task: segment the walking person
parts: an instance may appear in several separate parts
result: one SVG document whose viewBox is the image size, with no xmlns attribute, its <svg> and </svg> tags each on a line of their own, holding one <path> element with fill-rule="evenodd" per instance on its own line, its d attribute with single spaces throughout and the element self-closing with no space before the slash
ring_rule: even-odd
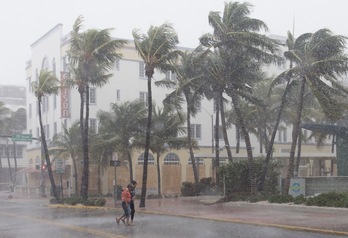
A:
<svg viewBox="0 0 348 238">
<path fill-rule="evenodd" d="M 120 218 L 116 217 L 116 222 L 118 226 L 121 219 L 127 226 L 131 224 L 129 223 L 130 213 L 130 208 L 131 196 L 130 189 L 133 187 L 129 184 L 126 188 L 123 189 L 121 197 L 122 197 L 122 207 L 124 211 L 123 216 L 122 214 Z"/>
<path fill-rule="evenodd" d="M 131 191 L 130 189 L 131 196 L 131 200 L 130 204 L 131 214 L 130 212 L 131 218 L 131 225 L 133 225 L 133 221 L 135 213 L 135 208 L 134 204 L 135 196 L 135 189 L 137 184 L 138 183 L 134 180 L 131 181 L 132 187 Z"/>
</svg>

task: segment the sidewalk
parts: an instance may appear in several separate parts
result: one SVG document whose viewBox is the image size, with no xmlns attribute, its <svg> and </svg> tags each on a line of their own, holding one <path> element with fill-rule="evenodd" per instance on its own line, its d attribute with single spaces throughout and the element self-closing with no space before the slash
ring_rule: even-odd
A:
<svg viewBox="0 0 348 238">
<path fill-rule="evenodd" d="M 289 204 L 270 204 L 266 202 L 251 203 L 247 202 L 238 202 L 216 203 L 222 197 L 216 196 L 201 196 L 199 197 L 188 197 L 155 199 L 147 199 L 145 202 L 145 208 L 139 208 L 139 200 L 135 201 L 136 212 L 156 214 L 162 214 L 205 219 L 256 225 L 261 226 L 270 226 L 285 229 L 308 231 L 318 232 L 328 234 L 343 235 L 348 236 L 348 209 L 342 208 L 313 207 L 309 206 Z M 8 200 L 15 202 L 34 201 L 49 205 L 49 198 L 43 198 L 38 195 L 24 196 L 26 195 L 13 194 L 13 198 L 9 199 L 8 195 L 1 193 L 0 200 Z M 121 209 L 121 204 L 118 200 L 115 208 L 115 202 L 113 198 L 107 198 L 106 209 L 117 209 Z M 74 206 L 77 208 L 82 206 Z"/>
<path fill-rule="evenodd" d="M 180 216 L 232 222 L 246 224 L 250 224 L 262 226 L 271 226 L 286 229 L 308 231 L 313 231 L 328 234 L 344 235 L 348 236 L 348 209 L 344 208 L 328 208 L 289 204 L 271 204 L 267 202 L 252 203 L 246 202 L 215 203 L 222 197 L 206 196 L 201 197 L 192 197 L 157 199 L 147 199 L 145 202 L 146 208 L 139 208 L 139 201 L 136 201 L 136 212 L 142 212 L 173 215 Z M 110 204 L 108 201 L 108 206 L 114 206 L 114 201 Z"/>
</svg>

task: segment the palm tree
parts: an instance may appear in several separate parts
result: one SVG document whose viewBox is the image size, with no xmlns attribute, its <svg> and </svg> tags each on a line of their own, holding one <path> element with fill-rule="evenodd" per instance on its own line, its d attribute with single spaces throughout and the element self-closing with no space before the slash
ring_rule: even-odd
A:
<svg viewBox="0 0 348 238">
<path fill-rule="evenodd" d="M 109 144 L 112 149 L 120 154 L 120 159 L 126 158 L 129 164 L 130 174 L 130 181 L 134 180 L 133 179 L 133 170 L 132 159 L 131 154 L 134 149 L 140 147 L 138 143 L 134 139 L 138 136 L 144 133 L 146 126 L 146 109 L 143 103 L 137 100 L 131 102 L 127 101 L 120 104 L 115 103 L 111 105 L 111 112 L 99 111 L 97 117 L 100 123 L 99 132 L 104 142 Z"/>
<path fill-rule="evenodd" d="M 153 112 L 153 126 L 151 135 L 151 139 L 150 150 L 154 153 L 156 153 L 157 163 L 158 190 L 158 195 L 161 196 L 161 185 L 160 166 L 159 159 L 162 154 L 171 148 L 175 148 L 178 149 L 183 147 L 187 147 L 188 143 L 187 137 L 177 137 L 185 132 L 184 128 L 181 126 L 185 123 L 181 119 L 182 116 L 178 113 L 174 113 L 169 107 L 165 107 L 162 109 L 159 108 Z"/>
<path fill-rule="evenodd" d="M 106 84 L 111 76 L 110 70 L 113 69 L 115 61 L 122 56 L 117 52 L 127 41 L 121 40 L 111 39 L 110 32 L 111 29 L 104 29 L 100 30 L 94 29 L 90 29 L 84 32 L 80 32 L 83 18 L 81 16 L 77 18 L 74 24 L 69 46 L 68 54 L 71 65 L 72 80 L 68 80 L 69 85 L 77 85 L 78 91 L 80 95 L 80 123 L 82 140 L 83 154 L 83 167 L 81 183 L 81 195 L 84 200 L 87 200 L 88 196 L 89 160 L 88 136 L 89 126 L 89 92 L 90 86 L 95 86 L 100 87 Z"/>
<path fill-rule="evenodd" d="M 231 2 L 225 4 L 222 18 L 219 12 L 210 12 L 208 17 L 210 25 L 214 28 L 213 35 L 209 34 L 203 35 L 200 40 L 203 45 L 218 48 L 223 52 L 230 56 L 232 61 L 239 61 L 239 75 L 229 78 L 227 93 L 231 97 L 234 110 L 238 119 L 238 125 L 244 136 L 248 156 L 248 160 L 251 189 L 251 193 L 254 194 L 257 192 L 256 186 L 255 173 L 252 150 L 249 135 L 245 123 L 242 112 L 239 105 L 241 96 L 245 98 L 246 92 L 250 92 L 250 87 L 247 83 L 251 76 L 247 74 L 258 72 L 257 63 L 270 63 L 281 59 L 275 55 L 278 49 L 277 45 L 277 41 L 271 39 L 264 35 L 259 33 L 262 30 L 267 31 L 267 26 L 263 21 L 249 17 L 251 5 L 248 3 Z"/>
<path fill-rule="evenodd" d="M 271 135 L 271 137 L 266 150 L 266 156 L 262 171 L 259 178 L 258 191 L 262 191 L 266 176 L 270 159 L 273 152 L 273 147 L 275 138 L 281 119 L 284 108 L 287 101 L 286 99 L 289 92 L 293 87 L 292 87 L 290 74 L 286 76 L 288 77 L 282 77 L 284 78 L 277 77 L 273 82 L 270 87 L 270 89 L 268 95 L 269 96 L 271 95 L 273 88 L 284 82 L 286 83 L 285 88 L 281 97 L 276 119 L 275 122 Z M 293 50 L 295 41 L 293 34 L 289 31 L 288 32 L 288 36 L 286 42 L 286 43 L 288 50 Z M 291 69 L 293 67 L 293 63 L 291 59 L 289 68 Z"/>
<path fill-rule="evenodd" d="M 77 162 L 82 153 L 81 150 L 81 135 L 79 132 L 79 122 L 77 121 L 72 124 L 70 128 L 67 128 L 62 124 L 63 131 L 53 136 L 53 145 L 57 147 L 57 148 L 49 150 L 53 155 L 54 153 L 55 157 L 70 158 L 72 159 L 73 165 L 74 175 L 73 173 L 75 188 L 75 195 L 78 195 L 78 171 Z"/>
<path fill-rule="evenodd" d="M 148 117 L 146 133 L 146 139 L 144 156 L 143 173 L 142 188 L 141 190 L 140 207 L 145 207 L 146 190 L 147 178 L 148 156 L 150 145 L 150 137 L 152 122 L 152 93 L 151 84 L 152 78 L 156 69 L 165 72 L 173 69 L 173 65 L 178 57 L 178 52 L 175 48 L 178 42 L 178 38 L 177 34 L 170 24 L 163 24 L 159 26 L 151 26 L 146 34 L 140 34 L 138 29 L 133 30 L 133 35 L 135 47 L 145 64 L 145 74 L 147 78 L 148 100 Z"/>
<path fill-rule="evenodd" d="M 182 111 L 182 103 L 186 103 L 186 112 L 187 134 L 190 156 L 194 177 L 195 184 L 198 185 L 199 181 L 198 170 L 196 166 L 193 148 L 194 141 L 192 137 L 191 121 L 191 117 L 194 117 L 197 113 L 199 109 L 197 105 L 202 99 L 204 95 L 204 86 L 202 66 L 203 66 L 205 57 L 209 52 L 200 47 L 198 47 L 194 50 L 181 53 L 180 61 L 175 67 L 175 73 L 176 75 L 175 80 L 163 80 L 156 82 L 156 85 L 166 87 L 170 89 L 175 89 L 164 99 L 164 104 L 169 107 L 174 107 L 178 112 Z"/>
<path fill-rule="evenodd" d="M 328 118 L 332 120 L 336 120 L 342 118 L 343 108 L 348 106 L 343 102 L 348 92 L 336 81 L 340 76 L 348 72 L 348 58 L 345 52 L 345 45 L 346 37 L 335 35 L 328 29 L 321 29 L 313 33 L 307 33 L 303 34 L 296 39 L 292 50 L 285 52 L 285 56 L 294 63 L 294 67 L 279 75 L 278 78 L 285 77 L 289 75 L 298 82 L 299 89 L 298 106 L 293 131 L 291 148 L 290 152 L 288 169 L 284 187 L 284 193 L 289 193 L 290 180 L 293 176 L 294 168 L 294 160 L 295 152 L 303 110 L 305 90 L 307 86 L 316 98 L 323 109 Z"/>
<path fill-rule="evenodd" d="M 45 131 L 43 126 L 41 109 L 42 101 L 43 97 L 48 96 L 53 94 L 57 95 L 60 88 L 59 81 L 52 73 L 45 70 L 41 70 L 38 80 L 31 83 L 32 91 L 37 99 L 38 103 L 38 108 L 39 120 L 41 136 L 41 141 L 43 148 L 46 163 L 53 194 L 53 195 L 58 202 L 60 200 L 55 183 L 50 159 L 45 135 Z"/>
</svg>

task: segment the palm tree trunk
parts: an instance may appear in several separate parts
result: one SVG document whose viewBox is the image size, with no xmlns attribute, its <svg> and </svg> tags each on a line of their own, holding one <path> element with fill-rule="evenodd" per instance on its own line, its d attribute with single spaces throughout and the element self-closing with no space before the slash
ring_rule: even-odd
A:
<svg viewBox="0 0 348 238">
<path fill-rule="evenodd" d="M 43 127 L 42 119 L 41 106 L 41 102 L 39 99 L 39 104 L 38 108 L 39 114 L 39 120 L 41 135 L 41 142 L 43 147 L 45 159 L 47 167 L 49 177 L 51 185 L 53 195 L 58 202 L 60 199 L 58 195 L 57 189 L 55 183 L 53 173 L 50 159 L 46 140 L 45 135 L 45 131 Z"/>
<path fill-rule="evenodd" d="M 161 154 L 157 153 L 157 160 L 156 158 L 157 164 L 157 168 L 158 184 L 158 196 L 161 197 L 161 182 L 160 169 L 160 165 L 159 161 L 160 155 Z"/>
<path fill-rule="evenodd" d="M 10 156 L 8 143 L 8 139 L 6 139 L 6 147 L 7 157 L 9 172 L 9 176 L 10 184 L 11 186 L 10 185 L 11 192 L 10 190 L 11 194 L 13 191 L 12 186 L 13 182 L 12 175 L 12 169 L 11 167 Z"/>
<path fill-rule="evenodd" d="M 129 165 L 130 175 L 130 180 L 131 182 L 134 178 L 133 171 L 133 167 L 131 154 L 129 150 L 127 150 L 127 156 Z"/>
<path fill-rule="evenodd" d="M 239 101 L 237 96 L 232 90 L 231 95 L 232 101 L 234 108 L 234 110 L 236 114 L 238 119 L 238 123 L 242 132 L 243 133 L 246 146 L 246 148 L 248 159 L 249 176 L 251 189 L 251 194 L 254 195 L 257 193 L 256 179 L 255 176 L 255 168 L 254 164 L 253 159 L 252 149 L 249 135 L 246 129 L 244 118 L 241 111 L 239 107 Z"/>
<path fill-rule="evenodd" d="M 217 185 L 220 185 L 220 180 L 217 171 L 219 167 L 219 157 L 220 152 L 219 147 L 219 133 L 220 109 L 220 105 L 219 100 L 214 94 L 214 101 L 216 110 L 215 125 L 214 129 L 215 147 L 215 159 L 213 164 L 215 173 L 215 180 Z"/>
<path fill-rule="evenodd" d="M 268 169 L 269 162 L 271 158 L 271 156 L 273 152 L 273 148 L 274 142 L 278 128 L 280 123 L 281 117 L 286 101 L 286 95 L 287 95 L 290 82 L 290 80 L 288 80 L 287 83 L 284 93 L 282 96 L 281 102 L 277 116 L 277 117 L 272 133 L 270 141 L 267 148 L 266 156 L 265 160 L 260 177 L 259 178 L 258 190 L 262 192 L 266 176 Z"/>
<path fill-rule="evenodd" d="M 299 97 L 299 103 L 298 108 L 296 121 L 294 125 L 292 138 L 292 142 L 289 159 L 289 163 L 287 173 L 286 179 L 285 180 L 283 194 L 288 194 L 289 193 L 290 181 L 293 176 L 294 166 L 294 161 L 295 153 L 297 142 L 298 134 L 302 115 L 303 102 L 303 98 L 305 86 L 305 78 L 303 78 L 301 82 L 301 87 Z"/>
<path fill-rule="evenodd" d="M 226 123 L 224 107 L 223 106 L 223 102 L 222 97 L 221 95 L 220 106 L 221 122 L 222 126 L 222 130 L 225 144 L 225 148 L 227 152 L 229 162 L 233 162 L 232 154 L 227 133 Z"/>
<path fill-rule="evenodd" d="M 199 182 L 199 177 L 195 161 L 193 149 L 192 143 L 191 132 L 191 110 L 189 104 L 190 100 L 188 95 L 185 94 L 186 102 L 188 102 L 187 105 L 187 116 L 186 114 L 187 120 L 187 135 L 189 147 L 190 157 L 191 162 L 194 176 L 194 181 L 197 186 Z"/>
<path fill-rule="evenodd" d="M 16 152 L 16 144 L 14 140 L 13 143 L 13 147 L 14 161 L 15 167 L 13 181 L 13 190 L 16 184 L 17 167 L 17 163 Z"/>
<path fill-rule="evenodd" d="M 298 144 L 297 157 L 295 163 L 294 176 L 295 178 L 298 177 L 299 171 L 299 167 L 301 156 L 302 139 L 302 135 L 300 125 L 298 129 L 299 130 L 298 135 L 299 135 L 298 138 Z"/>
<path fill-rule="evenodd" d="M 144 159 L 143 168 L 142 187 L 141 192 L 140 203 L 139 207 L 145 207 L 145 203 L 147 186 L 148 163 L 149 152 L 150 144 L 150 137 L 152 121 L 152 96 L 151 79 L 153 75 L 154 74 L 146 76 L 148 77 L 147 81 L 148 91 L 148 116 L 146 134 L 145 146 Z"/>
<path fill-rule="evenodd" d="M 73 164 L 74 168 L 74 172 L 75 188 L 75 194 L 77 197 L 78 193 L 78 175 L 77 168 L 76 159 L 74 155 L 72 155 Z"/>
</svg>

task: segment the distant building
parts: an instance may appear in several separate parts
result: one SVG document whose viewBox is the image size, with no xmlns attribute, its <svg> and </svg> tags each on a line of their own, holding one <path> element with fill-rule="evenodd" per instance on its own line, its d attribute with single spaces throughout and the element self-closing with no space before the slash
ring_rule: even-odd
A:
<svg viewBox="0 0 348 238">
<path fill-rule="evenodd" d="M 4 103 L 7 107 L 13 111 L 15 111 L 19 109 L 20 108 L 26 108 L 26 90 L 25 86 L 7 85 L 0 85 L 0 101 Z"/>
</svg>

